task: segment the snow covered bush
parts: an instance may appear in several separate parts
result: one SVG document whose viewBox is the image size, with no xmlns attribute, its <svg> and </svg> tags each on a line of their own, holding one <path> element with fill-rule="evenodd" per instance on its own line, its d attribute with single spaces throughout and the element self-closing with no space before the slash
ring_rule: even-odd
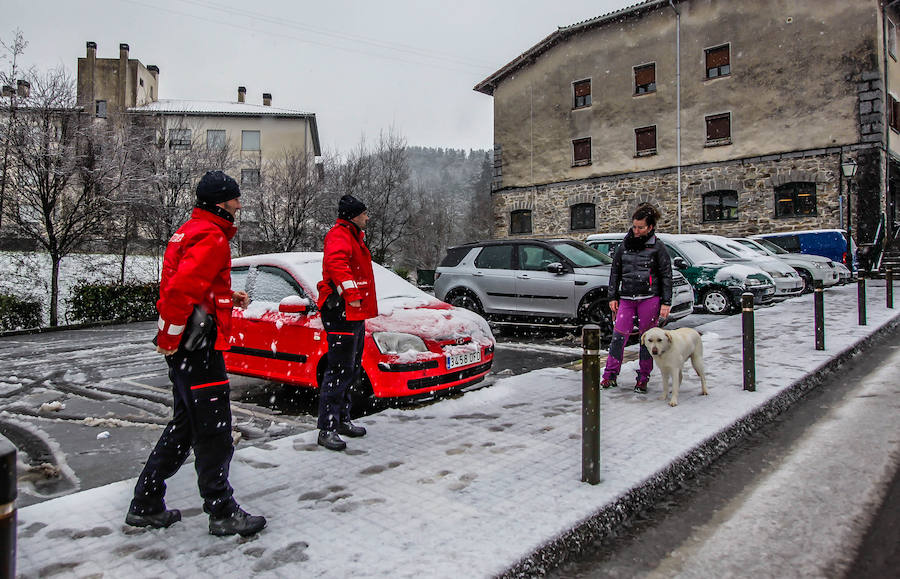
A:
<svg viewBox="0 0 900 579">
<path fill-rule="evenodd" d="M 68 311 L 68 319 L 73 322 L 105 321 L 110 320 L 123 321 L 150 320 L 158 317 L 155 306 L 159 293 L 159 283 L 91 283 L 83 282 L 73 286 L 71 296 L 67 299 Z"/>
<path fill-rule="evenodd" d="M 0 294 L 0 331 L 14 330 L 28 328 L 35 328 L 41 326 L 41 306 L 40 302 L 20 299 L 14 296 L 4 294 Z"/>
</svg>

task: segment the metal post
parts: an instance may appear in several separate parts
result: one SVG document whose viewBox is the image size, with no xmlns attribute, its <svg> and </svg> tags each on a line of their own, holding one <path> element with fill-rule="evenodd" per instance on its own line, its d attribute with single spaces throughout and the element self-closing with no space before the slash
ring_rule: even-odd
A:
<svg viewBox="0 0 900 579">
<path fill-rule="evenodd" d="M 890 265 L 886 269 L 886 307 L 892 310 L 893 306 L 893 269 Z"/>
<path fill-rule="evenodd" d="M 600 328 L 596 325 L 585 325 L 583 329 L 582 339 L 583 345 L 582 378 L 583 399 L 582 405 L 582 481 L 594 485 L 600 483 Z"/>
<path fill-rule="evenodd" d="M 743 343 L 743 390 L 754 392 L 756 379 L 755 370 L 755 336 L 754 303 L 754 296 L 751 292 L 746 292 L 741 295 L 742 313 Z"/>
<path fill-rule="evenodd" d="M 866 298 L 865 277 L 860 276 L 857 283 L 858 287 L 858 325 L 866 325 Z"/>
<path fill-rule="evenodd" d="M 815 346 L 816 350 L 825 350 L 825 345 L 824 309 L 824 288 L 822 280 L 814 280 L 814 303 L 815 335 Z"/>
<path fill-rule="evenodd" d="M 17 494 L 16 448 L 4 436 L 0 435 L 0 578 L 15 578 L 16 538 L 17 515 L 15 508 L 15 501 Z"/>
</svg>

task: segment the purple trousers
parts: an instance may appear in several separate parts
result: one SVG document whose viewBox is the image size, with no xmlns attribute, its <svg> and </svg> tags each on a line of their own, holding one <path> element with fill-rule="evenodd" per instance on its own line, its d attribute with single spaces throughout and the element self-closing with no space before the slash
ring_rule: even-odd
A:
<svg viewBox="0 0 900 579">
<path fill-rule="evenodd" d="M 614 379 L 621 369 L 625 344 L 634 327 L 634 318 L 637 317 L 639 329 L 641 334 L 658 325 L 661 300 L 659 296 L 639 300 L 620 299 L 616 316 L 613 335 L 605 368 L 602 379 Z M 642 344 L 640 348 L 638 379 L 648 379 L 653 368 L 653 361 L 647 349 Z"/>
</svg>

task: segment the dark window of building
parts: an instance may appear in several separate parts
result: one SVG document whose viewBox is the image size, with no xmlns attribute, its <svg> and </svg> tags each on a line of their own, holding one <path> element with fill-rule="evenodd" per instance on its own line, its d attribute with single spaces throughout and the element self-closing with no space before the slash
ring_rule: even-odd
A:
<svg viewBox="0 0 900 579">
<path fill-rule="evenodd" d="M 635 89 L 635 94 L 637 95 L 644 94 L 657 91 L 656 90 L 655 63 L 634 67 Z"/>
<path fill-rule="evenodd" d="M 816 204 L 817 206 L 815 182 L 790 182 L 775 188 L 775 211 L 776 217 L 811 216 L 817 215 Z"/>
<path fill-rule="evenodd" d="M 570 207 L 570 226 L 572 230 L 591 230 L 595 229 L 595 205 L 592 203 L 580 203 Z"/>
<path fill-rule="evenodd" d="M 635 129 L 636 154 L 640 156 L 657 154 L 657 143 L 656 126 L 651 126 Z"/>
<path fill-rule="evenodd" d="M 531 210 L 517 210 L 510 213 L 510 234 L 528 234 L 532 233 L 532 214 Z"/>
<path fill-rule="evenodd" d="M 591 138 L 585 138 L 581 139 L 572 140 L 573 146 L 573 166 L 587 165 L 591 164 Z"/>
<path fill-rule="evenodd" d="M 591 105 L 591 81 L 590 79 L 584 80 L 573 83 L 574 91 L 574 103 L 573 108 L 579 108 L 586 107 Z"/>
<path fill-rule="evenodd" d="M 888 19 L 888 51 L 891 57 L 895 60 L 897 59 L 896 55 L 897 49 L 897 32 L 895 23 L 892 20 Z"/>
<path fill-rule="evenodd" d="M 738 196 L 737 191 L 731 190 L 719 190 L 708 193 L 703 196 L 703 221 L 715 221 L 738 220 Z"/>
<path fill-rule="evenodd" d="M 900 132 L 900 101 L 896 100 L 892 95 L 888 94 L 887 114 L 889 127 L 895 131 Z"/>
<path fill-rule="evenodd" d="M 259 185 L 260 179 L 260 173 L 259 169 L 241 169 L 241 185 L 243 186 L 254 187 Z"/>
<path fill-rule="evenodd" d="M 144 82 L 143 78 L 140 78 L 139 81 L 139 86 L 143 87 L 144 86 Z"/>
<path fill-rule="evenodd" d="M 706 72 L 706 78 L 714 78 L 730 75 L 730 48 L 728 44 L 705 50 Z"/>
<path fill-rule="evenodd" d="M 483 247 L 476 258 L 475 263 L 475 268 L 492 269 L 512 269 L 512 245 L 493 245 Z"/>
<path fill-rule="evenodd" d="M 192 133 L 191 129 L 169 129 L 169 147 L 176 150 L 190 150 L 191 148 Z"/>
<path fill-rule="evenodd" d="M 706 117 L 706 140 L 707 144 L 727 144 L 731 142 L 731 113 L 723 113 L 725 114 L 712 115 Z"/>
<path fill-rule="evenodd" d="M 107 118 L 107 100 L 96 100 L 96 107 L 95 111 L 96 117 L 101 118 Z"/>
</svg>

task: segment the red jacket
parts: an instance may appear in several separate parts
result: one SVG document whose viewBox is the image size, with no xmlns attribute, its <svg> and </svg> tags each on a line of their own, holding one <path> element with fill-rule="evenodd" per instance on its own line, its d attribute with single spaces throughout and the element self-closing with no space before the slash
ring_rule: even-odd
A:
<svg viewBox="0 0 900 579">
<path fill-rule="evenodd" d="M 165 253 L 160 284 L 160 298 L 156 306 L 159 313 L 157 343 L 159 347 L 168 350 L 177 348 L 194 305 L 201 305 L 216 318 L 217 335 L 214 348 L 218 350 L 229 350 L 229 343 L 233 302 L 230 277 L 231 253 L 229 242 L 236 232 L 234 224 L 223 218 L 203 209 L 195 208 L 189 220 L 181 226 L 170 239 Z"/>
<path fill-rule="evenodd" d="M 364 242 L 364 232 L 347 220 L 339 219 L 325 236 L 323 266 L 323 279 L 317 287 L 319 293 L 318 304 L 320 310 L 329 295 L 333 292 L 332 283 L 346 304 L 346 319 L 352 321 L 364 320 L 378 315 L 378 310 L 374 278 L 370 253 Z M 359 307 L 354 307 L 349 303 L 358 300 L 362 301 Z"/>
</svg>

